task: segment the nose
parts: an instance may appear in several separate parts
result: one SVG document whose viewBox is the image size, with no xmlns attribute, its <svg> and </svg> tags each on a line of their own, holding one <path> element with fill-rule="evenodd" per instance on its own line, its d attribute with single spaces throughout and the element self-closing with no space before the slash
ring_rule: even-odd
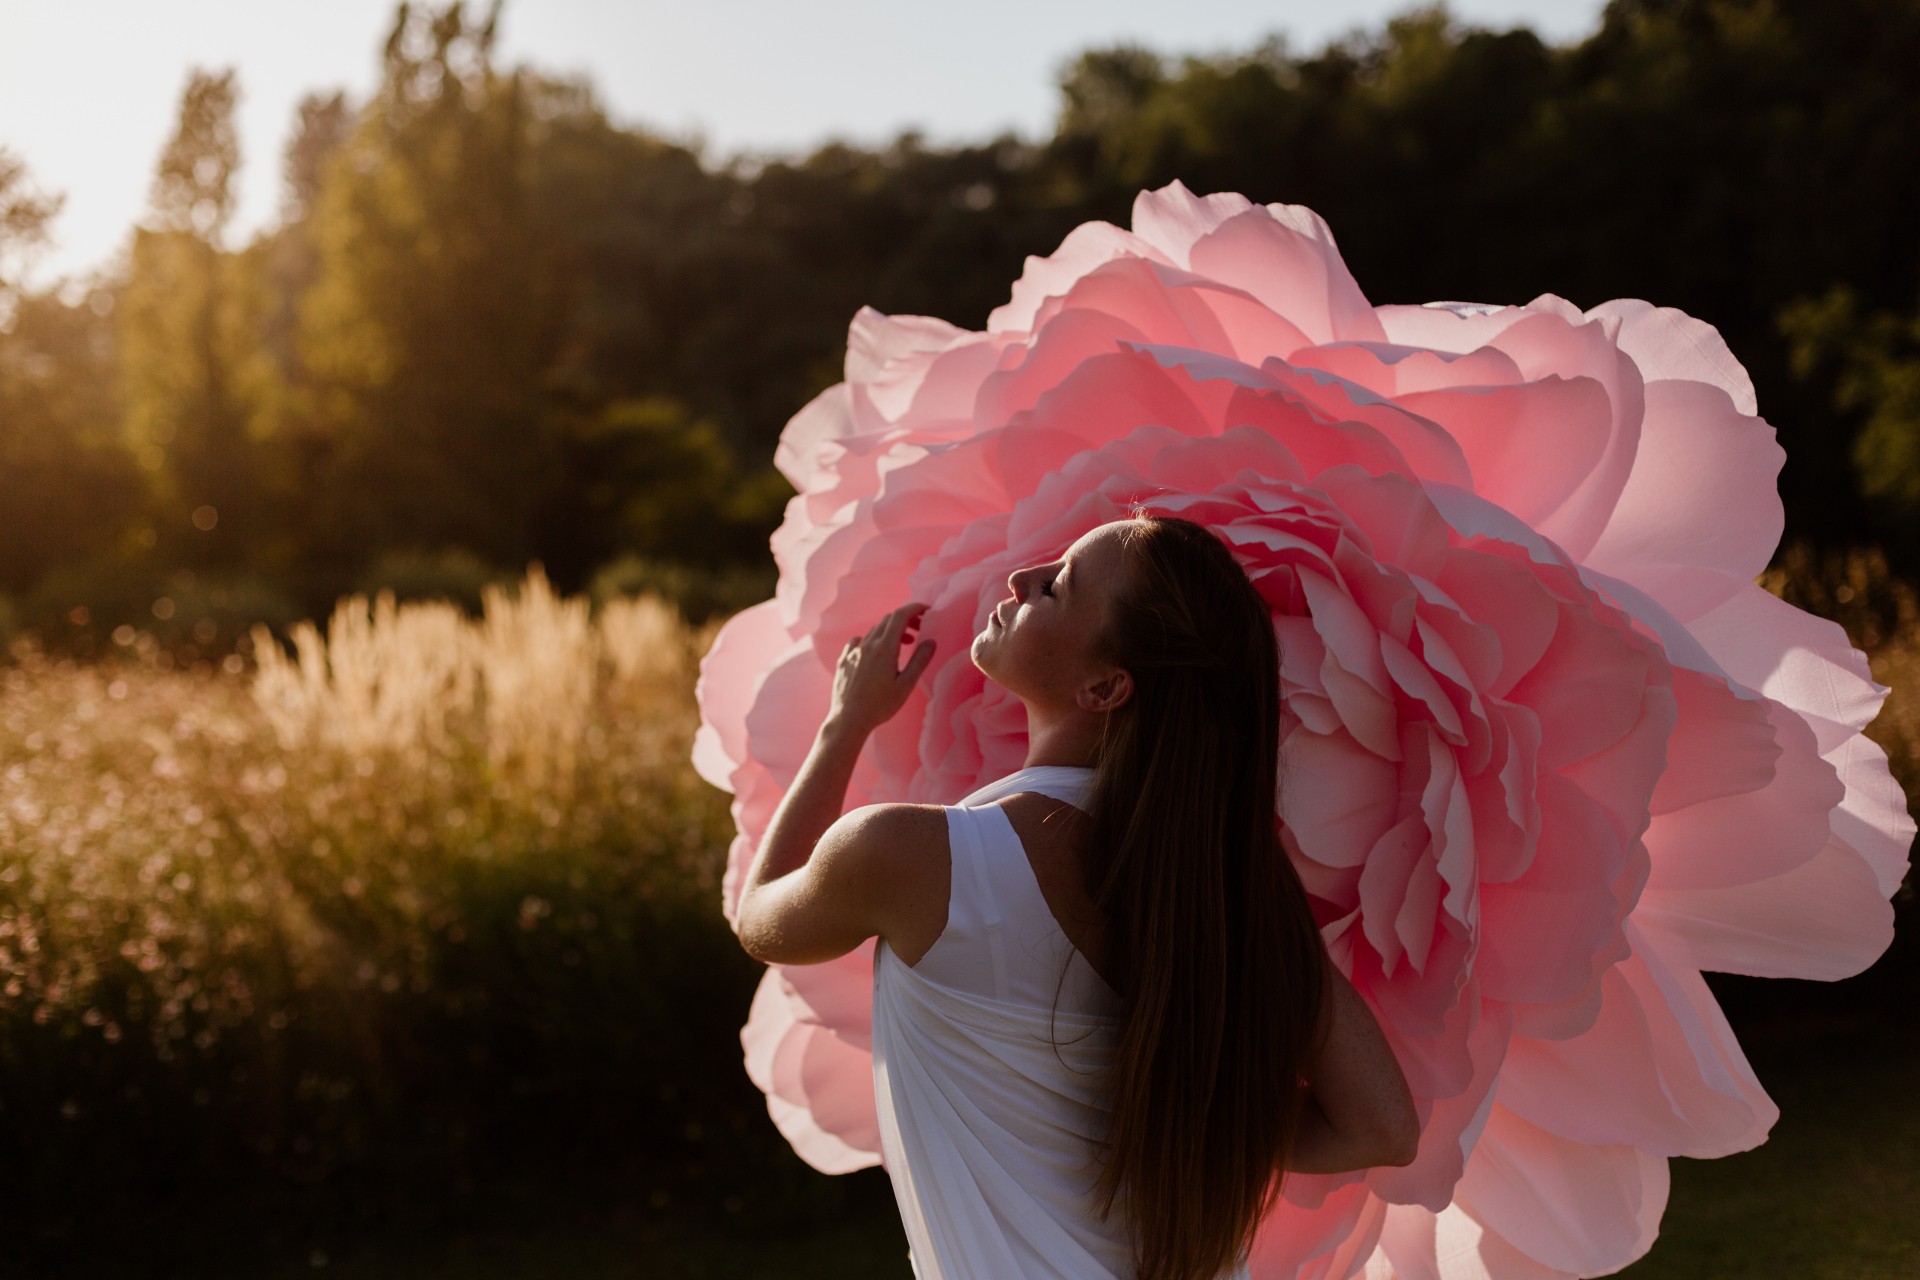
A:
<svg viewBox="0 0 1920 1280">
<path fill-rule="evenodd" d="M 1017 601 L 1025 602 L 1028 586 L 1040 566 L 1030 566 L 1015 571 L 1009 575 L 1007 582 L 1008 588 Z"/>
</svg>

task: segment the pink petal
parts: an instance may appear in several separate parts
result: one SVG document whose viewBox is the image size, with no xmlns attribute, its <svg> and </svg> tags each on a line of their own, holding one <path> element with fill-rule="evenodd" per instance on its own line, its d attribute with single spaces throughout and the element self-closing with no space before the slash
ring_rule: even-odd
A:
<svg viewBox="0 0 1920 1280">
<path fill-rule="evenodd" d="M 1634 954 L 1604 975 L 1602 1008 L 1594 1027 L 1575 1038 L 1557 1041 L 1515 1039 L 1500 1090 L 1501 1104 L 1546 1132 L 1584 1144 L 1627 1143 L 1657 1155 L 1708 1158 L 1748 1149 L 1763 1141 L 1778 1113 L 1755 1077 L 1711 992 L 1686 959 L 1670 960 L 1657 934 L 1628 924 Z"/>
<path fill-rule="evenodd" d="M 1196 195 L 1177 179 L 1160 189 L 1138 193 L 1132 206 L 1131 219 L 1135 233 L 1168 260 L 1186 267 L 1192 245 L 1227 221 L 1256 208 L 1247 198 L 1235 193 L 1217 193 L 1202 197 Z"/>
<path fill-rule="evenodd" d="M 1644 383 L 1636 366 L 1615 345 L 1616 320 L 1585 318 L 1562 300 L 1547 295 L 1528 305 L 1526 317 L 1503 331 L 1495 344 L 1512 358 L 1524 377 L 1537 386 L 1563 382 L 1591 384 L 1597 391 L 1605 412 L 1555 426 L 1556 437 L 1594 458 L 1591 471 L 1572 492 L 1528 522 L 1576 559 L 1583 559 L 1610 523 L 1639 451 L 1645 414 Z M 1507 493 L 1478 486 L 1481 491 L 1504 505 L 1512 506 Z"/>
<path fill-rule="evenodd" d="M 1420 1206 L 1394 1204 L 1387 1208 L 1380 1244 L 1364 1273 L 1365 1280 L 1574 1280 L 1574 1273 L 1547 1266 L 1525 1255 L 1454 1204 L 1435 1213 Z"/>
<path fill-rule="evenodd" d="M 1346 340 L 1382 340 L 1385 336 L 1373 311 L 1339 255 L 1330 230 L 1318 216 L 1300 206 L 1269 206 L 1231 217 L 1191 245 L 1187 264 L 1193 272 L 1233 283 L 1284 316 L 1317 343 Z"/>
<path fill-rule="evenodd" d="M 1391 763 L 1356 743 L 1350 735 L 1343 731 L 1328 736 L 1301 731 L 1288 737 L 1283 749 L 1283 816 L 1305 855 L 1328 866 L 1359 867 L 1392 825 L 1393 813 L 1378 798 L 1393 791 L 1395 774 Z M 1341 778 L 1341 786 L 1324 785 L 1327 778 Z"/>
<path fill-rule="evenodd" d="M 1402 346 L 1451 353 L 1468 353 L 1493 343 L 1507 328 L 1526 319 L 1529 313 L 1525 307 L 1461 303 L 1432 303 L 1421 305 L 1391 304 L 1376 307 L 1375 312 L 1388 342 Z"/>
<path fill-rule="evenodd" d="M 1830 812 L 1845 798 L 1845 788 L 1836 771 L 1816 754 L 1813 734 L 1802 720 L 1775 704 L 1761 704 L 1779 755 L 1760 782 L 1744 792 L 1709 796 L 1656 814 L 1645 837 L 1653 865 L 1649 888 L 1693 889 L 1751 883 L 1789 870 L 1816 856 L 1828 837 Z M 1711 757 L 1697 762 L 1676 754 L 1668 776 L 1713 772 Z"/>
<path fill-rule="evenodd" d="M 1564 597 L 1558 602 L 1559 623 L 1552 640 L 1533 667 L 1503 695 L 1509 700 L 1530 707 L 1539 718 L 1542 730 L 1539 764 L 1542 769 L 1556 769 L 1591 756 L 1630 736 L 1650 712 L 1642 703 L 1642 691 L 1651 683 L 1665 684 L 1667 677 L 1660 655 L 1626 628 L 1594 617 L 1592 607 Z M 1661 718 L 1662 738 L 1673 722 L 1671 693 L 1665 693 Z M 1660 766 L 1656 755 L 1648 771 L 1648 792 Z"/>
<path fill-rule="evenodd" d="M 1514 881 L 1481 887 L 1481 931 L 1487 942 L 1478 964 L 1484 993 L 1493 1000 L 1537 1004 L 1578 999 L 1595 984 L 1606 967 L 1624 957 L 1628 948 L 1618 931 L 1645 874 L 1646 855 L 1636 842 L 1623 840 L 1610 813 L 1583 790 L 1552 773 L 1539 779 L 1542 819 L 1539 849 L 1527 871 Z"/>
<path fill-rule="evenodd" d="M 998 425 L 1035 406 L 1043 396 L 1063 383 L 1089 359 L 1121 352 L 1123 342 L 1141 344 L 1149 341 L 1148 335 L 1123 318 L 1098 310 L 1073 308 L 1049 324 L 1023 349 L 1009 349 L 1015 361 L 983 380 L 976 403 L 976 415 L 979 421 Z"/>
<path fill-rule="evenodd" d="M 1622 1144 L 1583 1145 L 1553 1136 L 1496 1102 L 1456 1194 L 1456 1205 L 1535 1263 L 1584 1276 L 1617 1271 L 1650 1249 L 1670 1187 L 1666 1159 Z"/>
<path fill-rule="evenodd" d="M 1160 261 L 1169 261 L 1142 238 L 1105 222 L 1090 222 L 1076 227 L 1053 254 L 1045 258 L 1028 256 L 1022 277 L 1015 285 L 1009 302 L 994 310 L 988 317 L 987 332 L 997 334 L 1031 331 L 1034 319 L 1048 299 L 1065 295 L 1079 278 L 1104 263 L 1120 256 L 1138 256 Z"/>
<path fill-rule="evenodd" d="M 1699 969 L 1764 977 L 1786 977 L 1831 981 L 1859 974 L 1883 954 L 1893 939 L 1894 912 L 1871 864 L 1841 840 L 1832 837 L 1814 858 L 1782 874 L 1754 883 L 1701 889 L 1647 889 L 1635 915 L 1645 929 L 1659 929 L 1682 941 L 1692 961 Z"/>
<path fill-rule="evenodd" d="M 1802 714 L 1814 728 L 1822 754 L 1855 738 L 1878 710 L 1888 691 L 1873 682 L 1865 657 L 1851 645 L 1844 631 L 1836 624 L 1793 607 L 1751 585 L 1708 612 L 1691 620 L 1690 629 L 1723 670 L 1735 681 Z"/>
<path fill-rule="evenodd" d="M 1398 405 L 1442 425 L 1459 443 L 1474 474 L 1474 492 L 1502 506 L 1528 524 L 1539 528 L 1587 487 L 1611 440 L 1613 406 L 1601 384 L 1589 378 L 1553 378 L 1520 386 L 1453 388 L 1412 393 L 1398 398 Z"/>
<path fill-rule="evenodd" d="M 1721 389 L 1698 382 L 1654 382 L 1646 388 L 1647 414 L 1632 472 L 1606 527 L 1582 560 L 1600 570 L 1634 582 L 1642 564 L 1681 564 L 1717 567 L 1736 577 L 1750 579 L 1764 570 L 1779 540 L 1784 517 L 1775 482 L 1785 458 L 1772 429 L 1756 417 L 1739 412 Z"/>
<path fill-rule="evenodd" d="M 1397 1058 L 1408 1065 L 1409 1079 L 1433 1080 L 1424 1096 L 1432 1100 L 1424 1120 L 1415 1161 L 1406 1167 L 1381 1167 L 1369 1172 L 1368 1184 L 1381 1198 L 1396 1204 L 1421 1205 L 1434 1212 L 1450 1202 L 1489 1115 L 1497 1083 L 1502 1077 L 1514 1023 L 1509 1007 L 1482 999 L 1469 987 L 1459 1008 L 1448 1012 L 1448 1029 L 1435 1045 L 1411 1043 L 1396 1034 L 1392 1043 Z M 1469 1072 L 1464 1079 L 1437 1078 L 1425 1065 L 1436 1049 L 1458 1051 Z M 1384 1014 L 1394 1008 L 1384 997 L 1377 1008 Z"/>
<path fill-rule="evenodd" d="M 1292 360 L 1296 364 L 1324 369 L 1368 388 L 1387 400 L 1410 392 L 1458 387 L 1512 385 L 1525 380 L 1512 358 L 1495 347 L 1483 347 L 1471 352 L 1437 351 L 1387 342 L 1340 342 L 1295 352 Z"/>
<path fill-rule="evenodd" d="M 778 968 L 770 968 L 760 984 L 741 1034 L 748 1076 L 768 1095 L 769 1113 L 801 1158 L 823 1172 L 838 1173 L 879 1164 L 879 1131 L 872 1089 L 870 1052 L 864 1042 L 851 1042 L 809 1018 L 809 1008 L 797 999 Z M 871 964 L 871 947 L 853 953 L 854 966 Z"/>
<path fill-rule="evenodd" d="M 779 623 L 777 607 L 769 600 L 738 613 L 724 624 L 701 663 L 694 696 L 701 711 L 701 724 L 694 739 L 693 764 L 703 779 L 721 790 L 733 791 L 732 772 L 747 756 L 745 717 L 760 684 L 758 674 L 770 669 L 794 646 Z"/>
<path fill-rule="evenodd" d="M 887 316 L 869 307 L 861 307 L 850 327 L 845 365 L 845 382 L 862 387 L 879 413 L 890 422 L 898 420 L 913 408 L 927 374 L 939 363 L 936 358 L 958 346 L 974 348 L 991 360 L 991 346 L 981 341 L 980 336 L 930 316 Z"/>
<path fill-rule="evenodd" d="M 1256 1280 L 1291 1280 L 1318 1259 L 1340 1248 L 1369 1215 L 1369 1192 L 1364 1184 L 1356 1181 L 1315 1199 L 1318 1206 L 1309 1209 L 1291 1199 L 1297 1182 L 1318 1180 L 1289 1174 L 1282 1185 L 1285 1193 L 1260 1223 L 1250 1256 L 1250 1269 Z"/>
<path fill-rule="evenodd" d="M 1655 307 L 1641 300 L 1627 299 L 1607 302 L 1587 313 L 1597 317 L 1611 317 L 1620 320 L 1617 342 L 1639 367 L 1646 382 L 1673 380 L 1697 382 L 1717 387 L 1727 394 L 1737 412 L 1747 415 L 1757 414 L 1757 403 L 1750 377 L 1735 357 L 1716 328 L 1673 308 Z"/>
<path fill-rule="evenodd" d="M 802 495 L 814 491 L 827 483 L 830 473 L 828 450 L 833 442 L 853 433 L 851 388 L 844 381 L 824 390 L 790 420 L 782 432 L 773 458 L 776 466 Z"/>
</svg>

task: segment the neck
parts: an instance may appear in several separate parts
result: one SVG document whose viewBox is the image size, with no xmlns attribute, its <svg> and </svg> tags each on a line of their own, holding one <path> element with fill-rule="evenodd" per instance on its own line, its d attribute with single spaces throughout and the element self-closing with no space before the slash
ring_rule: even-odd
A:
<svg viewBox="0 0 1920 1280">
<path fill-rule="evenodd" d="M 1028 702 L 1029 748 L 1023 767 L 1055 766 L 1094 767 L 1101 726 L 1096 718 L 1076 709 L 1068 713 L 1049 711 Z"/>
</svg>

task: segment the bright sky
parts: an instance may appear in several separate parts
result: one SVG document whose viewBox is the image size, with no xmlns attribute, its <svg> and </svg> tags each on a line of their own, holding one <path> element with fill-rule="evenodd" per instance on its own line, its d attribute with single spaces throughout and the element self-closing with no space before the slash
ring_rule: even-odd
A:
<svg viewBox="0 0 1920 1280">
<path fill-rule="evenodd" d="M 1056 75 L 1062 64 L 1084 49 L 1133 40 L 1168 54 L 1242 51 L 1278 31 L 1298 53 L 1412 7 L 1412 0 L 976 0 L 938 5 L 887 0 L 509 0 L 502 20 L 500 61 L 588 75 L 615 120 L 686 141 L 704 139 L 708 155 L 803 151 L 831 136 L 873 143 L 917 127 L 934 143 L 987 138 L 1008 128 L 1034 140 L 1049 134 L 1057 108 Z M 34 281 L 85 271 L 111 257 L 145 209 L 149 184 L 191 66 L 238 68 L 243 167 L 237 225 L 243 236 L 271 222 L 280 201 L 280 157 L 299 100 L 306 92 L 342 88 L 362 99 L 376 83 L 378 54 L 397 5 L 392 0 L 0 0 L 0 144 L 24 159 L 38 186 L 68 197 L 53 231 L 57 246 L 37 262 Z M 1454 0 L 1450 9 L 1465 21 L 1497 30 L 1525 24 L 1552 42 L 1578 39 L 1597 27 L 1603 0 Z"/>
</svg>

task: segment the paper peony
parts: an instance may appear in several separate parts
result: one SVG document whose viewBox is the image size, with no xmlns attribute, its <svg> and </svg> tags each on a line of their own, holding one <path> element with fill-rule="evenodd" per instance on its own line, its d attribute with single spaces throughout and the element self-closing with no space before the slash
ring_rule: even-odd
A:
<svg viewBox="0 0 1920 1280">
<path fill-rule="evenodd" d="M 798 491 L 772 544 L 781 570 L 776 597 L 731 619 L 702 665 L 696 767 L 736 797 L 726 905 L 825 711 L 840 644 L 903 600 L 925 599 L 939 656 L 906 709 L 869 743 L 847 802 L 950 802 L 1024 763 L 1024 711 L 965 658 L 1012 569 L 1055 557 L 1078 535 L 1142 502 L 1217 529 L 1270 603 L 1284 664 L 1283 829 L 1334 958 L 1379 1016 L 1413 1089 L 1424 1130 L 1415 1164 L 1340 1177 L 1292 1176 L 1258 1240 L 1256 1275 L 1545 1278 L 1613 1272 L 1649 1249 L 1666 1200 L 1668 1156 L 1718 1157 L 1759 1144 L 1777 1116 L 1701 977 L 1702 970 L 1834 980 L 1862 970 L 1886 948 L 1912 826 L 1881 751 L 1861 734 L 1885 695 L 1839 627 L 1783 604 L 1754 585 L 1783 529 L 1775 478 L 1783 460 L 1744 371 L 1710 325 L 1648 303 L 1372 306 L 1349 274 L 1324 223 L 1308 209 L 1190 193 L 1178 184 L 1138 197 L 1131 231 L 1092 222 L 1028 268 L 982 334 L 928 318 L 859 313 L 850 332 L 845 378 L 791 420 L 775 459 Z M 871 944 L 838 962 L 768 971 L 743 1032 L 747 1069 L 800 1156 L 830 1172 L 879 1161 L 869 1042 Z"/>
</svg>

